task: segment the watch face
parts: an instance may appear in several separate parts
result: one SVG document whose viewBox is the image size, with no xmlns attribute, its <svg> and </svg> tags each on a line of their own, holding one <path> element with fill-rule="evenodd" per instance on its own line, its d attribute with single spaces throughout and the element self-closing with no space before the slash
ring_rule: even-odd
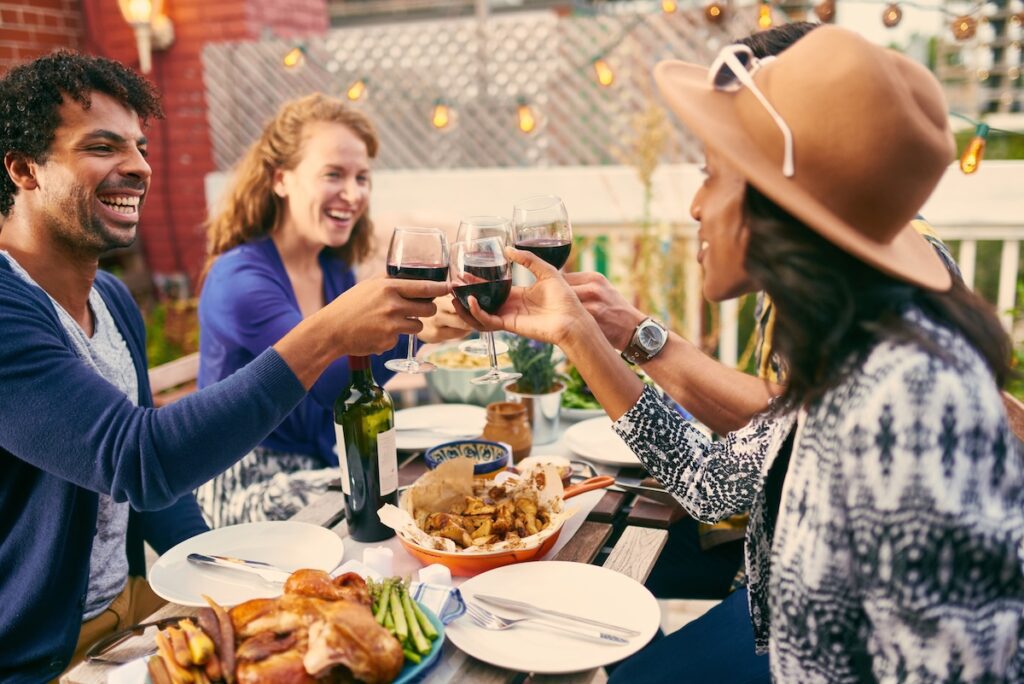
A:
<svg viewBox="0 0 1024 684">
<path fill-rule="evenodd" d="M 664 339 L 664 334 L 661 328 L 655 325 L 648 325 L 642 327 L 638 332 L 638 337 L 637 339 L 639 346 L 648 351 L 654 351 L 659 349 Z"/>
</svg>

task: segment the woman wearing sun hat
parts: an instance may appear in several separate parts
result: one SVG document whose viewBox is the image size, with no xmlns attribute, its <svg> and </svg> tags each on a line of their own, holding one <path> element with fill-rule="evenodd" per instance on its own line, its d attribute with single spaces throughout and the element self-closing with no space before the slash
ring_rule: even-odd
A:
<svg viewBox="0 0 1024 684">
<path fill-rule="evenodd" d="M 705 296 L 718 301 L 761 287 L 776 302 L 775 347 L 787 373 L 787 386 L 769 411 L 716 443 L 691 427 L 632 376 L 560 275 L 529 254 L 509 252 L 539 278 L 530 288 L 515 290 L 497 317 L 472 309 L 480 323 L 556 343 L 563 348 L 615 422 L 615 430 L 696 518 L 710 521 L 750 509 L 746 548 L 751 616 L 758 651 L 768 651 L 773 678 L 782 681 L 1019 681 L 1024 679 L 1024 473 L 997 389 L 1008 373 L 1009 341 L 989 307 L 952 278 L 932 247 L 909 225 L 955 155 L 941 88 L 926 68 L 840 28 L 816 29 L 776 59 L 759 63 L 735 45 L 725 49 L 711 69 L 677 62 L 660 63 L 654 75 L 668 106 L 706 146 L 706 180 L 694 198 L 691 213 L 699 221 Z M 615 670 L 620 681 L 676 681 L 691 673 L 672 669 L 679 652 L 670 636 Z"/>
</svg>

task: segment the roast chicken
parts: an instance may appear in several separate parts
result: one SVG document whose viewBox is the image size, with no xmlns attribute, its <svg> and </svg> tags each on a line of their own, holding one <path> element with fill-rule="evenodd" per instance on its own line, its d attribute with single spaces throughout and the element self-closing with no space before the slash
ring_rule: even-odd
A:
<svg viewBox="0 0 1024 684">
<path fill-rule="evenodd" d="M 373 684 L 390 682 L 397 677 L 404 663 L 404 654 L 398 641 L 384 628 L 377 624 L 370 609 L 371 599 L 365 582 L 358 574 L 350 573 L 333 579 L 325 572 L 314 570 L 299 570 L 285 582 L 283 595 L 279 598 L 250 600 L 231 609 L 230 616 L 238 646 L 236 652 L 236 673 L 239 684 L 305 684 L 358 681 Z"/>
</svg>

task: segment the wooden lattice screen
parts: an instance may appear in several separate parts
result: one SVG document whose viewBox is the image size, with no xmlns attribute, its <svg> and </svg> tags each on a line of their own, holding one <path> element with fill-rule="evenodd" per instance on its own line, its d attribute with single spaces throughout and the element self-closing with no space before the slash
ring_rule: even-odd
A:
<svg viewBox="0 0 1024 684">
<path fill-rule="evenodd" d="M 230 169 L 282 101 L 317 90 L 342 95 L 354 80 L 366 79 L 367 95 L 355 104 L 370 116 L 378 128 L 382 143 L 376 169 L 421 169 L 623 164 L 623 150 L 635 136 L 633 118 L 658 99 L 649 76 L 654 63 L 667 57 L 708 64 L 721 46 L 749 32 L 754 23 L 751 7 L 731 10 L 721 25 L 708 24 L 700 7 L 676 12 L 560 17 L 552 13 L 507 15 L 490 19 L 483 28 L 473 19 L 405 23 L 334 30 L 304 43 L 306 60 L 299 68 L 285 69 L 281 58 L 294 44 L 278 40 L 208 45 L 203 55 L 210 124 L 217 168 Z M 661 157 L 664 162 L 696 161 L 701 153 L 697 144 L 675 123 L 676 135 Z M 455 112 L 456 122 L 445 131 L 434 130 L 429 118 L 436 99 L 443 98 Z M 615 70 L 615 83 L 606 89 L 596 82 L 591 61 L 601 55 Z M 537 115 L 537 129 L 526 135 L 517 128 L 516 107 L 525 100 Z"/>
</svg>

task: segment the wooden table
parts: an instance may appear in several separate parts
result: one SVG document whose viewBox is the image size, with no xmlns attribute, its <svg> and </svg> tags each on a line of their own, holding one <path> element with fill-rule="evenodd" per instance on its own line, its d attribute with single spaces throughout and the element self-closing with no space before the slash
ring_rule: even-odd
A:
<svg viewBox="0 0 1024 684">
<path fill-rule="evenodd" d="M 640 524 L 633 524 L 630 519 L 633 496 L 608 491 L 579 529 L 555 557 L 556 560 L 599 564 L 622 573 L 642 583 L 646 580 L 666 542 L 668 534 L 663 525 L 662 514 L 654 515 L 654 528 L 647 516 L 640 516 Z M 468 656 L 457 649 L 449 642 L 445 643 L 441 659 L 424 681 L 430 684 L 469 682 L 488 684 L 535 682 L 565 682 L 574 684 L 588 682 L 594 677 L 594 671 L 565 675 L 531 675 L 495 667 Z M 330 491 L 291 519 L 327 527 L 344 539 L 349 534 L 343 518 L 343 496 L 340 492 Z M 83 662 L 62 678 L 62 682 L 80 684 L 106 682 L 107 676 L 115 666 Z M 400 486 L 413 482 L 425 469 L 422 459 L 411 457 L 404 460 L 399 472 Z M 151 620 L 178 615 L 195 615 L 195 608 L 169 604 L 152 615 Z M 136 637 L 124 643 L 128 648 L 152 646 L 152 637 Z M 669 508 L 658 504 L 650 504 L 665 509 Z M 616 469 L 601 468 L 606 472 Z"/>
</svg>

